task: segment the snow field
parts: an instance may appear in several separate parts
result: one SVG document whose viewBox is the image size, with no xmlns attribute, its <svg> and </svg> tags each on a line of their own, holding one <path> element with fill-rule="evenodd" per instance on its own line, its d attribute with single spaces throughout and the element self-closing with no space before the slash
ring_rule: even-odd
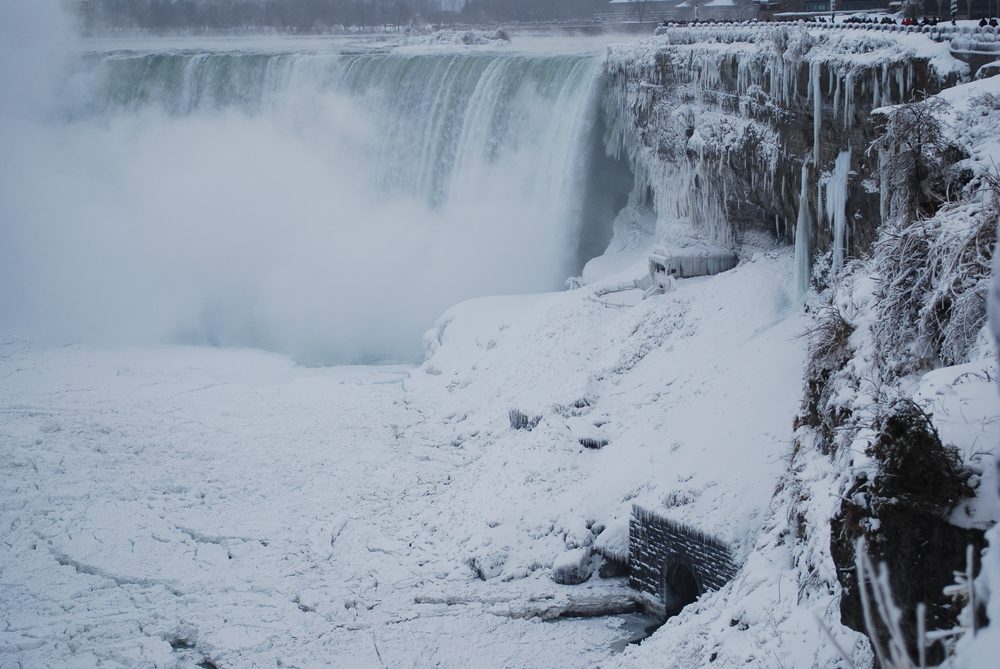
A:
<svg viewBox="0 0 1000 669">
<path fill-rule="evenodd" d="M 619 541 L 632 502 L 669 508 L 671 516 L 732 540 L 746 554 L 774 486 L 784 467 L 789 422 L 796 406 L 801 322 L 786 291 L 792 264 L 789 252 L 763 252 L 727 275 L 681 282 L 678 291 L 621 310 L 594 297 L 595 284 L 568 293 L 477 300 L 456 306 L 443 317 L 436 351 L 422 367 L 299 368 L 283 357 L 246 350 L 175 347 L 102 349 L 86 346 L 51 348 L 8 339 L 0 350 L 0 447 L 3 453 L 0 564 L 1 666 L 191 666 L 207 658 L 219 666 L 471 666 L 554 666 L 569 657 L 573 667 L 605 662 L 622 633 L 620 617 L 540 622 L 568 610 L 622 607 L 633 597 L 620 578 L 564 587 L 551 582 L 551 564 L 570 550 Z M 506 407 L 543 417 L 533 431 L 514 431 Z M 610 442 L 601 450 L 584 449 L 578 439 L 597 433 Z"/>
</svg>

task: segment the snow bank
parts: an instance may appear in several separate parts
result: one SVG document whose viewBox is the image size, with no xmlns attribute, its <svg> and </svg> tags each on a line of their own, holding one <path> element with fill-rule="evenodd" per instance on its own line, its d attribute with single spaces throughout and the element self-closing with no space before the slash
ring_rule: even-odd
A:
<svg viewBox="0 0 1000 669">
<path fill-rule="evenodd" d="M 480 508 L 487 518 L 468 544 L 503 556 L 496 577 L 518 577 L 548 564 L 562 551 L 603 541 L 604 528 L 622 526 L 635 502 L 727 540 L 744 556 L 751 547 L 775 483 L 781 475 L 790 421 L 797 403 L 802 348 L 796 337 L 802 326 L 789 295 L 791 260 L 789 252 L 760 253 L 734 270 L 711 278 L 680 281 L 675 292 L 627 306 L 625 298 L 597 298 L 602 288 L 630 275 L 626 272 L 569 293 L 526 297 L 485 298 L 461 304 L 448 311 L 429 334 L 429 358 L 406 385 L 418 397 L 433 398 L 432 411 L 451 427 L 454 444 L 487 443 L 473 475 L 452 484 L 450 509 Z M 513 430 L 507 413 L 513 409 L 539 420 L 532 430 Z M 580 442 L 595 431 L 608 443 L 597 451 Z M 633 279 L 646 270 L 643 262 L 631 271 Z M 621 553 L 621 538 L 606 542 Z"/>
</svg>

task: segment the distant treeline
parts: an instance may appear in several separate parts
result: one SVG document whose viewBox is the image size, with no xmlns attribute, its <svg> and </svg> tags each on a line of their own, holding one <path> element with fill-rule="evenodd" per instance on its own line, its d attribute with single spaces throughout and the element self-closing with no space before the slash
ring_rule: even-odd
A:
<svg viewBox="0 0 1000 669">
<path fill-rule="evenodd" d="M 462 17 L 471 22 L 490 21 L 540 21 L 570 19 L 590 19 L 597 12 L 608 10 L 608 0 L 468 0 L 461 13 Z"/>
<path fill-rule="evenodd" d="M 443 11 L 438 0 L 81 0 L 78 5 L 86 26 L 91 30 L 140 28 L 152 30 L 225 29 L 261 27 L 310 31 L 352 26 L 363 27 L 413 24 L 504 21 L 537 21 L 592 17 L 595 11 L 607 6 L 607 0 L 469 0 L 460 13 Z"/>
<path fill-rule="evenodd" d="M 87 26 L 93 29 L 109 28 L 186 29 L 196 28 L 219 29 L 250 27 L 292 28 L 306 30 L 346 26 L 368 26 L 440 20 L 442 13 L 433 0 L 88 0 L 84 0 L 81 7 Z"/>
</svg>

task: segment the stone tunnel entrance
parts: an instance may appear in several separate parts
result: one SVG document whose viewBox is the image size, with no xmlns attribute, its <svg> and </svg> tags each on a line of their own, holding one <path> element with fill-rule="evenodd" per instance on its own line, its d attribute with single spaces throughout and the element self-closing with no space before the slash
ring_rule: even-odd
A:
<svg viewBox="0 0 1000 669">
<path fill-rule="evenodd" d="M 680 562 L 665 564 L 662 573 L 661 598 L 664 605 L 666 618 L 677 614 L 687 605 L 694 602 L 701 593 L 695 574 L 689 566 Z"/>
<path fill-rule="evenodd" d="M 722 588 L 736 573 L 738 568 L 727 545 L 703 532 L 676 522 L 634 505 L 629 528 L 629 586 L 652 595 L 646 601 L 648 613 L 666 618 L 675 615 L 705 592 Z"/>
</svg>

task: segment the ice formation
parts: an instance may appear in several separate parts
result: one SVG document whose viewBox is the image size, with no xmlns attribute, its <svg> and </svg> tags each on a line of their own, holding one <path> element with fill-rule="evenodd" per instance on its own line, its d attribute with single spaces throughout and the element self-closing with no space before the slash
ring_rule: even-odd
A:
<svg viewBox="0 0 1000 669">
<path fill-rule="evenodd" d="M 811 241 L 812 227 L 808 194 L 810 165 L 808 159 L 803 161 L 802 170 L 797 223 L 796 224 L 794 246 L 795 251 L 794 270 L 794 285 L 798 296 L 802 298 L 808 290 L 811 276 L 811 263 L 812 245 Z"/>
<path fill-rule="evenodd" d="M 833 172 L 826 183 L 826 189 L 825 212 L 832 227 L 833 236 L 832 261 L 832 271 L 834 275 L 838 274 L 843 268 L 848 239 L 847 212 L 846 214 L 848 180 L 851 167 L 851 150 L 849 149 L 838 154 Z"/>
<path fill-rule="evenodd" d="M 809 30 L 803 27 L 734 25 L 660 29 L 657 38 L 608 50 L 609 85 L 606 103 L 609 149 L 628 158 L 636 175 L 634 203 L 649 201 L 660 216 L 661 237 L 676 219 L 695 221 L 707 239 L 722 245 L 733 242 L 734 228 L 728 204 L 749 186 L 751 192 L 782 193 L 799 168 L 777 133 L 788 114 L 812 116 L 811 170 L 804 171 L 818 197 L 806 198 L 801 191 L 795 201 L 802 207 L 814 202 L 815 212 L 786 211 L 774 201 L 759 204 L 768 217 L 774 216 L 778 238 L 801 245 L 806 235 L 780 226 L 781 220 L 822 225 L 828 215 L 836 237 L 844 247 L 836 252 L 841 264 L 850 240 L 845 214 L 839 215 L 841 195 L 851 168 L 849 146 L 824 144 L 824 133 L 849 135 L 860 113 L 860 108 L 904 101 L 911 95 L 915 63 L 941 82 L 954 80 L 968 68 L 949 56 L 947 48 L 925 39 L 917 44 L 901 35 Z M 822 197 L 828 165 L 834 176 L 826 198 Z M 734 183 L 735 176 L 726 173 L 737 165 L 744 183 Z"/>
</svg>

